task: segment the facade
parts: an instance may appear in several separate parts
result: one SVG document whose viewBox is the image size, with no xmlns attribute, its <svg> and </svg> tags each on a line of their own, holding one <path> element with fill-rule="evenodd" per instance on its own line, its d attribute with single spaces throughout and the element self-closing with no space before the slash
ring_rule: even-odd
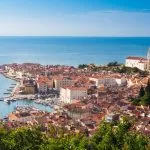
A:
<svg viewBox="0 0 150 150">
<path fill-rule="evenodd" d="M 37 84 L 38 93 L 44 93 L 44 94 L 48 92 L 48 84 L 46 82 L 38 81 Z"/>
<path fill-rule="evenodd" d="M 134 68 L 135 67 L 143 71 L 147 70 L 147 59 L 140 57 L 127 57 L 126 59 L 125 66 L 128 67 Z"/>
<path fill-rule="evenodd" d="M 63 77 L 63 78 L 54 79 L 54 87 L 58 90 L 60 90 L 61 86 L 63 88 L 70 86 L 73 86 L 75 82 L 75 80 L 70 79 L 72 78 L 67 77 Z"/>
<path fill-rule="evenodd" d="M 33 80 L 23 80 L 21 83 L 20 90 L 21 90 L 23 94 L 35 94 L 36 93 L 35 88 L 35 84 Z"/>
<path fill-rule="evenodd" d="M 88 80 L 95 82 L 95 85 L 98 87 L 100 87 L 100 85 L 104 85 L 104 87 L 110 87 L 123 86 L 127 84 L 127 80 L 124 78 L 118 79 L 120 78 L 91 78 Z"/>
<path fill-rule="evenodd" d="M 83 87 L 70 87 L 66 88 L 60 88 L 60 97 L 61 101 L 63 101 L 65 103 L 72 103 L 76 100 L 80 100 L 87 96 L 87 88 Z"/>
<path fill-rule="evenodd" d="M 37 84 L 37 88 L 39 93 L 47 93 L 48 91 L 48 89 L 52 89 L 53 87 L 53 81 L 47 77 L 45 76 L 37 76 L 36 80 Z"/>
<path fill-rule="evenodd" d="M 24 88 L 24 93 L 27 94 L 35 94 L 35 86 L 33 85 L 26 85 Z"/>
</svg>

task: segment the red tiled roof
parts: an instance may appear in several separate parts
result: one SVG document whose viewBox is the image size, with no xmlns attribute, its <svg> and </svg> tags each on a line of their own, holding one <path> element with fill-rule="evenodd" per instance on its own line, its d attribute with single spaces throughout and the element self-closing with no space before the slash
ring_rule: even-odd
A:
<svg viewBox="0 0 150 150">
<path fill-rule="evenodd" d="M 145 61 L 148 59 L 141 57 L 136 57 L 130 56 L 125 59 L 137 60 L 144 60 L 142 61 L 146 60 Z"/>
</svg>

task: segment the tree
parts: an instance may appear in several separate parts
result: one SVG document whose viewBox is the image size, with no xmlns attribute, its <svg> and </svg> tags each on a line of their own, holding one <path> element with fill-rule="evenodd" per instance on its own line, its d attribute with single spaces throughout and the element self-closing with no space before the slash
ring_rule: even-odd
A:
<svg viewBox="0 0 150 150">
<path fill-rule="evenodd" d="M 119 66 L 120 64 L 116 61 L 112 62 L 110 62 L 106 65 L 109 67 L 115 66 Z"/>
<path fill-rule="evenodd" d="M 147 95 L 150 99 L 150 77 L 148 80 L 147 87 L 145 89 Z"/>
<path fill-rule="evenodd" d="M 134 131 L 130 131 L 131 121 L 129 123 L 129 119 L 125 117 L 123 117 L 121 122 L 114 123 L 110 123 L 102 122 L 93 136 L 89 137 L 83 134 L 72 134 L 69 132 L 65 133 L 65 134 L 61 132 L 57 126 L 57 128 L 52 126 L 50 127 L 50 131 L 46 134 L 42 132 L 41 131 L 39 127 L 23 127 L 15 129 L 7 130 L 5 130 L 2 126 L 0 129 L 0 150 L 100 150 L 98 149 L 105 150 L 144 150 L 148 149 L 149 139 L 145 136 Z"/>
<path fill-rule="evenodd" d="M 31 129 L 27 127 L 25 128 L 19 128 L 15 130 L 11 130 L 11 131 L 7 133 L 7 135 L 3 137 L 2 141 L 4 146 L 4 150 L 38 150 L 41 144 L 44 143 L 44 140 L 42 132 L 40 131 L 38 127 L 32 127 L 32 129 Z"/>
<path fill-rule="evenodd" d="M 141 99 L 140 104 L 145 106 L 150 105 L 150 98 L 146 93 Z"/>
<path fill-rule="evenodd" d="M 150 79 L 148 79 L 147 87 L 145 89 L 145 94 L 141 99 L 141 104 L 144 105 L 150 105 Z"/>
<path fill-rule="evenodd" d="M 143 97 L 145 95 L 145 91 L 143 86 L 141 86 L 139 94 L 139 97 Z"/>
<path fill-rule="evenodd" d="M 83 69 L 88 67 L 88 65 L 86 64 L 81 64 L 77 67 L 80 69 Z"/>
</svg>

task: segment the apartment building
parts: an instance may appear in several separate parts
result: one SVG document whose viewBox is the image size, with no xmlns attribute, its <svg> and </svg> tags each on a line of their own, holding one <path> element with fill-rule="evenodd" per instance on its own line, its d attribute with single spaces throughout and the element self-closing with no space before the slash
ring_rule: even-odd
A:
<svg viewBox="0 0 150 150">
<path fill-rule="evenodd" d="M 87 96 L 87 88 L 85 87 L 69 87 L 65 88 L 60 88 L 60 97 L 61 101 L 63 101 L 65 103 L 72 103 L 77 100 L 80 100 Z"/>
<path fill-rule="evenodd" d="M 75 82 L 75 80 L 70 79 L 72 78 L 66 77 L 57 77 L 59 78 L 55 78 L 54 81 L 54 87 L 58 90 L 60 90 L 61 86 L 63 88 L 70 86 L 73 86 Z"/>
<path fill-rule="evenodd" d="M 127 84 L 127 80 L 124 78 L 113 78 L 109 77 L 111 78 L 107 77 L 106 78 L 102 77 L 104 78 L 89 78 L 89 80 L 94 82 L 97 87 L 101 86 L 99 85 L 104 85 L 104 87 L 110 87 L 123 86 Z"/>
</svg>

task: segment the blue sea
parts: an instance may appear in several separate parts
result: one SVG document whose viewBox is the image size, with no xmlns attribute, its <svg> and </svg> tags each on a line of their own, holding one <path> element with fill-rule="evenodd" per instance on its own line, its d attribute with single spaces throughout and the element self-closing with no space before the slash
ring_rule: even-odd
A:
<svg viewBox="0 0 150 150">
<path fill-rule="evenodd" d="M 57 64 L 72 65 L 76 66 L 79 64 L 88 63 L 88 64 L 92 63 L 99 64 L 106 64 L 111 61 L 117 61 L 123 64 L 125 59 L 127 56 L 141 56 L 146 57 L 148 48 L 150 45 L 150 38 L 142 37 L 136 37 L 138 38 L 133 37 L 123 38 L 124 37 L 119 38 L 111 37 L 113 38 L 101 37 L 0 37 L 0 64 L 13 63 L 18 63 L 31 62 L 45 64 Z"/>
</svg>

